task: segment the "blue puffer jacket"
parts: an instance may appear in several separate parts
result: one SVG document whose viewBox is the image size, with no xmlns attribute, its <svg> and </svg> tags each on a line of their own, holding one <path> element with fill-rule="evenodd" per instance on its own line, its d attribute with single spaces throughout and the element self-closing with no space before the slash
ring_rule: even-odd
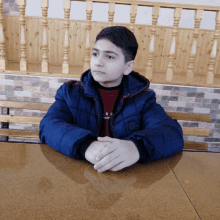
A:
<svg viewBox="0 0 220 220">
<path fill-rule="evenodd" d="M 139 153 L 141 144 L 147 154 L 141 156 L 139 162 L 143 163 L 167 157 L 182 151 L 184 146 L 183 133 L 182 129 L 178 122 L 169 117 L 161 106 L 156 101 L 155 92 L 149 88 L 150 83 L 148 79 L 136 72 L 132 71 L 128 76 L 123 76 L 122 83 L 122 96 L 120 100 L 110 123 L 112 123 L 113 131 L 113 138 L 124 140 L 131 140 L 139 146 Z M 80 159 L 85 159 L 85 152 L 91 142 L 95 141 L 99 135 L 102 122 L 102 110 L 100 100 L 94 85 L 94 81 L 90 69 L 82 74 L 80 81 L 73 81 L 64 83 L 57 91 L 55 98 L 56 101 L 52 104 L 47 113 L 41 121 L 40 126 L 39 136 L 41 143 L 47 144 L 54 149 L 61 153 L 73 158 Z"/>
</svg>

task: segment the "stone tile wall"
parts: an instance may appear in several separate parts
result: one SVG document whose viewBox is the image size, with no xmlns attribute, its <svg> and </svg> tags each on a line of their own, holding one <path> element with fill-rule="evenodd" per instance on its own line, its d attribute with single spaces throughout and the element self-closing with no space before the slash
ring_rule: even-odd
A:
<svg viewBox="0 0 220 220">
<path fill-rule="evenodd" d="M 184 135 L 184 141 L 189 141 L 204 142 L 208 143 L 208 149 L 214 151 L 220 151 L 220 89 L 204 87 L 180 86 L 156 84 L 151 83 L 150 88 L 156 92 L 157 103 L 163 107 L 165 111 L 199 113 L 210 114 L 212 119 L 210 123 L 206 122 L 198 122 L 178 120 L 181 126 L 188 127 L 206 128 L 210 130 L 210 137 L 194 136 L 188 136 Z M 0 100 L 32 101 L 37 102 L 50 103 L 54 103 L 57 89 L 65 82 L 70 80 L 70 78 L 44 77 L 38 76 L 29 76 L 10 74 L 0 73 Z M 24 114 L 28 116 L 37 116 L 42 117 L 47 113 L 44 111 L 20 110 L 11 109 L 9 113 L 16 115 Z M 9 127 L 12 129 L 16 129 L 20 128 L 34 130 L 38 130 L 40 126 L 32 125 L 9 123 Z M 37 141 L 29 140 L 19 140 L 25 142 L 33 142 L 40 143 Z M 9 138 L 9 141 L 18 141 L 18 139 Z M 3 109 L 3 114 L 6 114 L 6 108 Z"/>
</svg>

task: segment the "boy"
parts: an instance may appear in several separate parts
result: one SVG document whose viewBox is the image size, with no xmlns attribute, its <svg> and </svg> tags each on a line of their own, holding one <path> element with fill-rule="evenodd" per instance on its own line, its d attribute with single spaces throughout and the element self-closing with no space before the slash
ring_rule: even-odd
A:
<svg viewBox="0 0 220 220">
<path fill-rule="evenodd" d="M 99 172 L 103 172 L 107 170 L 117 171 L 130 166 L 137 162 L 143 163 L 167 157 L 182 151 L 184 144 L 182 129 L 178 122 L 169 117 L 161 106 L 156 103 L 155 91 L 149 89 L 150 81 L 138 73 L 133 71 L 134 65 L 134 61 L 138 48 L 138 44 L 133 33 L 124 26 L 112 26 L 103 29 L 97 36 L 92 52 L 93 52 L 90 64 L 91 69 L 83 73 L 79 82 L 74 80 L 66 82 L 58 89 L 55 97 L 56 101 L 52 104 L 47 113 L 41 121 L 39 136 L 41 143 L 45 143 L 59 152 L 73 158 L 80 159 L 85 159 L 95 165 L 94 167 Z"/>
</svg>

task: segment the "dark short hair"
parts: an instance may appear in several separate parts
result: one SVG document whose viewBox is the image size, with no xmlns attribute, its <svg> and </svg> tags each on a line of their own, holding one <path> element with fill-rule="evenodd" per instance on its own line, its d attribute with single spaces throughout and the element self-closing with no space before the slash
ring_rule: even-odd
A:
<svg viewBox="0 0 220 220">
<path fill-rule="evenodd" d="M 138 48 L 138 44 L 135 36 L 129 29 L 124 26 L 112 26 L 104 28 L 98 35 L 97 35 L 95 43 L 99 40 L 104 39 L 108 40 L 120 48 L 124 56 L 124 62 L 126 63 L 130 61 L 134 60 L 137 53 Z"/>
</svg>

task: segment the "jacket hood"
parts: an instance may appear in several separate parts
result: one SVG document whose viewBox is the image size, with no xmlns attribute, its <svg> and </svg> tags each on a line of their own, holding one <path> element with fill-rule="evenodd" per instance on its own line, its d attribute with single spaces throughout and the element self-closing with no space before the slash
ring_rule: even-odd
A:
<svg viewBox="0 0 220 220">
<path fill-rule="evenodd" d="M 127 97 L 131 96 L 131 97 L 136 94 L 143 90 L 148 89 L 150 85 L 150 81 L 146 78 L 138 73 L 138 72 L 133 71 L 128 75 L 124 75 L 122 79 L 122 95 Z M 94 84 L 94 79 L 91 74 L 91 70 L 89 69 L 82 74 L 80 80 L 82 84 L 85 89 L 84 93 L 86 94 L 84 95 L 89 95 L 94 94 L 95 87 Z"/>
</svg>

